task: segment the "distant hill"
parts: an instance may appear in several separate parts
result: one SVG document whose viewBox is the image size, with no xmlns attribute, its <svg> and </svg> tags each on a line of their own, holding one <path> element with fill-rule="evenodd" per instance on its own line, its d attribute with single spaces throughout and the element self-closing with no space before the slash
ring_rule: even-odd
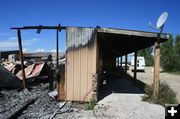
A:
<svg viewBox="0 0 180 119">
<path fill-rule="evenodd" d="M 27 52 L 29 53 L 24 53 L 24 57 L 39 57 L 46 58 L 50 55 L 52 55 L 53 58 L 57 57 L 56 56 L 56 52 L 37 52 L 31 53 Z M 59 52 L 59 58 L 61 58 L 65 56 L 65 53 L 63 52 Z"/>
</svg>

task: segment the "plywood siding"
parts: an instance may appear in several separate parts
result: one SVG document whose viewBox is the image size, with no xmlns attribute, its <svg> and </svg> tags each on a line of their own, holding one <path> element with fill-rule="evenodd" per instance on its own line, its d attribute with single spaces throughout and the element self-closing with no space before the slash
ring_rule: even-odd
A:
<svg viewBox="0 0 180 119">
<path fill-rule="evenodd" d="M 66 93 L 66 100 L 81 101 L 90 101 L 92 96 L 92 79 L 94 74 L 96 74 L 97 52 L 97 43 L 96 36 L 93 28 L 84 28 L 70 27 L 68 28 L 67 29 L 67 50 L 66 54 L 67 58 L 65 77 Z"/>
</svg>

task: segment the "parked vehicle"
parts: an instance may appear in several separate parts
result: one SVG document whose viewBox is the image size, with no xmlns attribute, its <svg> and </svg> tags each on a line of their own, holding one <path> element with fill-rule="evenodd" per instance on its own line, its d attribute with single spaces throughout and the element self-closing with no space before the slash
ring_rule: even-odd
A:
<svg viewBox="0 0 180 119">
<path fill-rule="evenodd" d="M 145 72 L 145 58 L 141 56 L 137 56 L 137 65 L 135 66 L 137 66 L 136 70 L 138 71 L 142 71 Z M 134 65 L 134 57 L 132 57 L 131 64 L 133 67 Z M 134 71 L 134 69 L 131 70 Z"/>
</svg>

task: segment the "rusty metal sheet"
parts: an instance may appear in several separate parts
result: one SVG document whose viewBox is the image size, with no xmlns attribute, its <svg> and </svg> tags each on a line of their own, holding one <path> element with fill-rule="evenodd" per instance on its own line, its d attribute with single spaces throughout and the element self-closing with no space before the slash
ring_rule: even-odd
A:
<svg viewBox="0 0 180 119">
<path fill-rule="evenodd" d="M 11 63 L 11 64 L 4 66 L 7 70 L 14 74 L 17 74 L 21 69 L 21 65 L 19 64 L 15 64 Z"/>
<path fill-rule="evenodd" d="M 35 64 L 31 64 L 33 65 L 29 65 L 26 69 L 25 67 L 25 75 L 26 77 L 30 75 L 32 72 L 35 66 Z M 23 79 L 22 74 L 22 70 L 20 70 L 16 75 L 18 78 L 22 80 Z"/>
<path fill-rule="evenodd" d="M 25 70 L 25 75 L 26 77 L 30 75 L 32 73 L 34 68 L 36 64 L 31 64 L 33 65 L 29 65 Z"/>
<path fill-rule="evenodd" d="M 46 63 L 40 64 L 35 64 L 37 63 L 33 64 L 29 66 L 26 68 L 25 69 L 25 73 L 26 79 L 35 77 L 40 75 L 41 72 L 44 67 L 44 64 Z M 22 75 L 22 71 L 23 70 L 19 71 L 16 75 L 21 81 L 23 79 Z"/>
<path fill-rule="evenodd" d="M 32 72 L 29 76 L 26 77 L 28 78 L 32 78 L 40 75 L 41 72 L 45 64 L 45 63 L 41 64 L 36 64 L 35 67 Z"/>
<path fill-rule="evenodd" d="M 10 64 L 6 66 L 4 66 L 8 71 L 12 71 L 15 67 L 15 65 L 14 64 Z"/>
</svg>

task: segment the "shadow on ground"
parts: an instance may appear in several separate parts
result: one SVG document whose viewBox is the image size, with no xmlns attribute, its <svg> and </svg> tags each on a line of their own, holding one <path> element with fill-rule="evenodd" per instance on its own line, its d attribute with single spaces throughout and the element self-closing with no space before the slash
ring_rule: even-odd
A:
<svg viewBox="0 0 180 119">
<path fill-rule="evenodd" d="M 100 100 L 113 93 L 122 93 L 137 94 L 144 94 L 144 91 L 143 91 L 145 84 L 142 82 L 138 80 L 134 80 L 132 76 L 125 74 L 127 75 L 112 78 L 107 80 L 106 83 L 101 85 L 100 88 L 98 98 L 98 100 Z"/>
</svg>

